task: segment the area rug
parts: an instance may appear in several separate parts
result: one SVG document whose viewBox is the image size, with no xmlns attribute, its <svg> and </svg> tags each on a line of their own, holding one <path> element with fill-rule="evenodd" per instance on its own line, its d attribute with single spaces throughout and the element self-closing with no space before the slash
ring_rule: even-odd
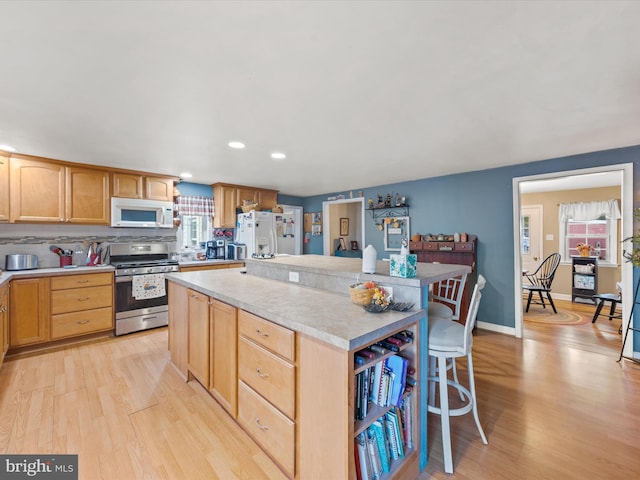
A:
<svg viewBox="0 0 640 480">
<path fill-rule="evenodd" d="M 554 314 L 551 308 L 544 309 L 540 308 L 530 308 L 529 312 L 523 313 L 523 318 L 525 322 L 540 323 L 558 325 L 580 325 L 585 324 L 591 321 L 591 318 L 570 311 L 558 310 L 558 314 Z"/>
</svg>

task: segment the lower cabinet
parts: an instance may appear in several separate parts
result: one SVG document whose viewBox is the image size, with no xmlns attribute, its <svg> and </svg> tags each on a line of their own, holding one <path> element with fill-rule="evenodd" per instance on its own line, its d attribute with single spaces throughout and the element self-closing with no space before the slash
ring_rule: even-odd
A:
<svg viewBox="0 0 640 480">
<path fill-rule="evenodd" d="M 113 313 L 113 272 L 83 274 L 21 279 L 12 279 L 10 287 L 10 348 L 40 344 L 55 340 L 112 330 L 114 318 Z"/>
<path fill-rule="evenodd" d="M 109 273 L 102 273 L 98 274 L 73 275 L 54 277 L 50 278 L 51 300 L 51 325 L 50 332 L 52 340 L 71 337 L 113 329 L 113 275 Z"/>
<path fill-rule="evenodd" d="M 235 418 L 237 414 L 237 389 L 236 350 L 237 308 L 213 299 L 206 295 L 189 289 L 187 293 L 188 325 L 188 348 L 187 355 L 188 375 L 195 378 L 208 389 L 224 408 Z"/>
<path fill-rule="evenodd" d="M 236 263 L 214 264 L 192 265 L 186 265 L 180 267 L 180 272 L 200 271 L 207 270 L 212 270 L 232 268 L 238 268 L 244 266 L 244 262 L 238 262 Z"/>
<path fill-rule="evenodd" d="M 43 343 L 50 340 L 49 323 L 49 277 L 38 278 L 16 279 L 11 281 L 10 292 L 10 348 L 19 347 Z"/>
<path fill-rule="evenodd" d="M 210 308 L 210 325 L 211 343 L 209 377 L 209 389 L 211 393 L 230 414 L 235 418 L 237 414 L 237 345 L 236 341 L 237 335 L 237 314 L 238 310 L 234 307 L 212 298 Z"/>
<path fill-rule="evenodd" d="M 9 347 L 9 284 L 7 283 L 0 287 L 0 367 L 1 367 Z"/>
</svg>

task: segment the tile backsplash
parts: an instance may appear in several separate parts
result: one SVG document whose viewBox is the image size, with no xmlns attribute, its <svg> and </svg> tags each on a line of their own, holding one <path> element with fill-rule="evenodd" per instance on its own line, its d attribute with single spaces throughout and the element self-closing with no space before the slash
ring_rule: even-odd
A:
<svg viewBox="0 0 640 480">
<path fill-rule="evenodd" d="M 50 251 L 49 246 L 55 245 L 63 249 L 69 249 L 76 252 L 83 248 L 83 241 L 102 243 L 129 242 L 172 242 L 175 250 L 176 238 L 176 229 L 168 229 L 116 228 L 96 226 L 36 224 L 0 224 L 0 268 L 5 268 L 5 255 L 10 254 L 36 254 L 38 258 L 40 268 L 48 268 L 59 267 L 59 256 Z M 74 254 L 74 264 L 84 265 L 84 255 Z"/>
</svg>

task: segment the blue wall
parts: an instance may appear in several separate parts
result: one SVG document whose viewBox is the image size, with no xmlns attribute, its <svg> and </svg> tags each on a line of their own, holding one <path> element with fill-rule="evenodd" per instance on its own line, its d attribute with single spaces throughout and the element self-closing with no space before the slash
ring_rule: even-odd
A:
<svg viewBox="0 0 640 480">
<path fill-rule="evenodd" d="M 519 165 L 379 186 L 354 189 L 363 191 L 365 198 L 373 197 L 375 202 L 378 194 L 397 192 L 406 196 L 410 207 L 411 233 L 444 233 L 465 232 L 478 235 L 478 271 L 487 278 L 487 286 L 483 292 L 483 298 L 478 317 L 482 321 L 510 327 L 515 327 L 514 283 L 513 207 L 512 178 L 623 163 L 634 163 L 634 198 L 640 190 L 640 176 L 635 174 L 640 164 L 640 146 L 631 147 L 571 156 Z M 365 233 L 366 243 L 374 245 L 380 258 L 390 253 L 384 251 L 383 236 L 367 212 Z M 304 198 L 304 211 L 322 211 L 322 203 L 327 197 L 346 192 L 331 192 L 324 195 Z M 323 254 L 322 237 L 318 235 L 305 245 L 304 253 Z M 640 207 L 636 199 L 634 208 Z"/>
<path fill-rule="evenodd" d="M 181 195 L 188 196 L 196 196 L 213 197 L 213 188 L 209 185 L 200 184 L 188 182 L 180 182 L 176 187 Z"/>
</svg>

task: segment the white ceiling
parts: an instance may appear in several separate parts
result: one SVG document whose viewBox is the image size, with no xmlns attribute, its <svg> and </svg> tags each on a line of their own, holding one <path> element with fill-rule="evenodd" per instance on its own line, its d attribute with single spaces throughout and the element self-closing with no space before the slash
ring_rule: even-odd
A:
<svg viewBox="0 0 640 480">
<path fill-rule="evenodd" d="M 368 1 L 206 2 L 25 2 L 1 1 L 0 6 L 0 143 L 14 146 L 20 153 L 176 175 L 189 170 L 195 183 L 232 182 L 279 189 L 282 193 L 305 196 L 528 162 L 572 154 L 640 144 L 640 2 L 512 2 Z M 247 149 L 235 152 L 226 146 L 231 139 L 246 142 Z M 269 159 L 271 151 L 284 151 L 288 158 L 279 162 Z"/>
</svg>

